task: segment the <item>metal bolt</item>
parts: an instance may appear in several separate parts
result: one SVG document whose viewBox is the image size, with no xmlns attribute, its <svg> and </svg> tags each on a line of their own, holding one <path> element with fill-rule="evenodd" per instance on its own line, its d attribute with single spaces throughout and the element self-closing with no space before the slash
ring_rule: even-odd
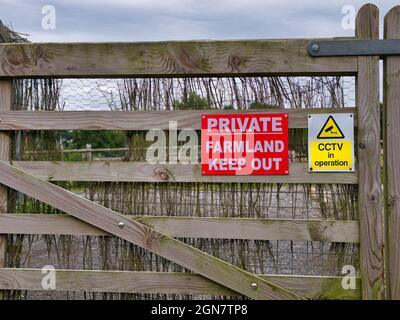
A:
<svg viewBox="0 0 400 320">
<path fill-rule="evenodd" d="M 252 283 L 251 286 L 252 289 L 255 290 L 259 287 L 258 286 L 257 283 Z"/>
<path fill-rule="evenodd" d="M 124 222 L 119 222 L 118 225 L 118 227 L 122 229 L 122 227 L 123 229 L 125 225 Z"/>
<path fill-rule="evenodd" d="M 160 173 L 160 176 L 162 180 L 167 180 L 168 178 L 168 174 L 164 172 Z"/>
<path fill-rule="evenodd" d="M 311 50 L 314 52 L 318 52 L 320 50 L 320 46 L 318 44 L 314 44 L 311 46 Z"/>
<path fill-rule="evenodd" d="M 365 143 L 361 143 L 363 142 L 359 143 L 359 148 L 361 149 L 365 149 L 366 147 Z"/>
</svg>

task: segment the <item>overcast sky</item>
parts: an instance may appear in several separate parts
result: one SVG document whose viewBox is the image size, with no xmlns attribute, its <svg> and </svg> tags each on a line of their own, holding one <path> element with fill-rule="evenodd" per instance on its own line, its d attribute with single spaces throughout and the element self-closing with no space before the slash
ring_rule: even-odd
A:
<svg viewBox="0 0 400 320">
<path fill-rule="evenodd" d="M 0 19 L 16 31 L 29 34 L 29 40 L 40 42 L 56 41 L 60 42 L 77 41 L 143 41 L 197 39 L 232 39 L 255 38 L 314 37 L 344 36 L 353 34 L 354 30 L 342 28 L 343 6 L 352 5 L 357 9 L 366 1 L 356 0 L 222 0 L 217 1 L 205 0 L 57 0 L 0 0 Z M 42 25 L 42 8 L 46 5 L 53 5 L 56 11 L 56 30 L 43 30 Z M 400 1 L 386 0 L 372 1 L 380 8 L 381 19 L 390 8 L 400 3 Z"/>
</svg>

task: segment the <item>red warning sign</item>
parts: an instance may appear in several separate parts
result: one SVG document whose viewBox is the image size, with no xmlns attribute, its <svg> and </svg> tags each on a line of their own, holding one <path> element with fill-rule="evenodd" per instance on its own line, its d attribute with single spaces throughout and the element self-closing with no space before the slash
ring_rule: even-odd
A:
<svg viewBox="0 0 400 320">
<path fill-rule="evenodd" d="M 202 116 L 202 128 L 201 132 L 202 142 L 201 148 L 202 154 L 202 175 L 283 175 L 288 174 L 288 117 L 286 113 L 280 113 L 278 114 L 211 114 Z"/>
</svg>

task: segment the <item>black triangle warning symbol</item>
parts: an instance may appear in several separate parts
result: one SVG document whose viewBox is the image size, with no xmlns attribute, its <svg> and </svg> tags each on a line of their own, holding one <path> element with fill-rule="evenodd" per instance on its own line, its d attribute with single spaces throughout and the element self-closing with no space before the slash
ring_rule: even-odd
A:
<svg viewBox="0 0 400 320">
<path fill-rule="evenodd" d="M 345 138 L 344 134 L 343 133 L 338 125 L 334 119 L 333 116 L 329 116 L 322 128 L 317 137 L 319 139 L 340 139 Z"/>
</svg>

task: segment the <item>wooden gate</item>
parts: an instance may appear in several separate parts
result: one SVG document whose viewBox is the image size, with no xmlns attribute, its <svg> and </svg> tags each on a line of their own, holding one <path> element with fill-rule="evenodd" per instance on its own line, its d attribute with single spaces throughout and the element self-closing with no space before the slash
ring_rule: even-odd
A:
<svg viewBox="0 0 400 320">
<path fill-rule="evenodd" d="M 0 44 L 0 184 L 0 234 L 4 234 L 0 239 L 0 289 L 40 290 L 42 270 L 5 268 L 6 234 L 46 234 L 115 235 L 191 270 L 194 273 L 125 272 L 66 270 L 57 270 L 57 289 L 68 291 L 79 290 L 109 292 L 158 292 L 179 293 L 184 292 L 221 295 L 239 294 L 256 299 L 349 298 L 380 299 L 385 297 L 384 283 L 383 228 L 379 94 L 379 56 L 311 58 L 307 52 L 307 44 L 314 39 L 133 43 L 60 43 Z M 289 176 L 254 176 L 206 177 L 201 175 L 200 167 L 195 165 L 151 165 L 146 163 L 112 162 L 78 162 L 10 161 L 10 130 L 146 130 L 154 128 L 168 129 L 168 120 L 178 120 L 179 128 L 200 129 L 200 111 L 125 112 L 45 111 L 35 112 L 11 111 L 12 79 L 26 77 L 55 78 L 96 77 L 134 77 L 253 76 L 314 76 L 331 75 L 356 77 L 356 108 L 334 109 L 308 109 L 288 110 L 290 128 L 307 128 L 307 115 L 311 113 L 332 112 L 355 112 L 357 116 L 357 173 L 309 173 L 306 164 L 291 162 Z M 360 221 L 318 220 L 278 220 L 236 219 L 153 217 L 130 218 L 94 203 L 47 181 L 75 181 L 89 181 L 202 182 L 248 182 L 340 184 L 359 184 L 358 205 Z M 241 237 L 248 239 L 278 240 L 283 239 L 308 241 L 317 240 L 360 243 L 360 285 L 354 290 L 345 290 L 341 285 L 342 277 L 263 275 L 254 275 L 186 244 L 173 237 L 213 237 L 228 238 L 241 229 Z M 386 60 L 386 97 L 385 101 L 387 118 L 386 154 L 388 231 L 388 259 L 389 295 L 399 298 L 400 289 L 398 253 L 395 248 L 400 238 L 400 229 L 397 180 L 400 175 L 397 138 L 398 128 L 393 122 L 400 119 L 398 89 L 399 81 L 399 58 L 393 57 Z M 19 191 L 65 212 L 69 216 L 15 215 L 7 213 L 7 187 Z M 364 5 L 357 15 L 355 37 L 346 39 L 379 39 L 378 9 L 372 5 Z M 386 38 L 399 38 L 399 7 L 387 14 Z"/>
</svg>

